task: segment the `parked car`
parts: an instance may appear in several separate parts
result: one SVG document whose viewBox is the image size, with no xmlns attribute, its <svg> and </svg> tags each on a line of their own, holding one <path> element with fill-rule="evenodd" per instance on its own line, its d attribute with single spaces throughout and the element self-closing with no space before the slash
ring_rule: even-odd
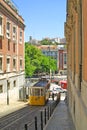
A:
<svg viewBox="0 0 87 130">
<path fill-rule="evenodd" d="M 56 88 L 56 91 L 62 93 L 66 92 L 65 91 L 64 89 L 60 88 Z"/>
<path fill-rule="evenodd" d="M 59 70 L 58 75 L 67 75 L 67 70 Z"/>
</svg>

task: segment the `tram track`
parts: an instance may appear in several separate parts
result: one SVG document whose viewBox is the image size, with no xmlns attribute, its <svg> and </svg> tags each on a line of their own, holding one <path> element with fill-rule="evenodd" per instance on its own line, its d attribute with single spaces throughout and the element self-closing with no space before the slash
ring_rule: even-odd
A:
<svg viewBox="0 0 87 130">
<path fill-rule="evenodd" d="M 25 108 L 21 108 L 21 109 L 7 115 L 1 118 L 0 119 L 0 123 L 4 121 L 3 120 L 5 121 L 11 118 L 12 120 L 13 118 L 13 116 L 15 121 L 15 118 L 19 117 L 20 114 L 20 117 L 22 113 L 23 115 L 24 109 Z M 31 108 L 27 106 L 26 108 L 26 112 L 30 110 L 32 110 L 32 106 Z M 14 114 L 15 114 L 15 115 L 14 116 Z M 10 116 L 9 117 L 9 115 L 10 115 Z"/>
<path fill-rule="evenodd" d="M 40 113 L 41 109 L 42 110 L 47 106 L 51 104 L 50 103 L 49 101 L 46 105 L 46 106 L 29 106 L 29 105 L 23 108 L 21 108 L 21 109 L 7 115 L 1 118 L 0 119 L 0 130 L 24 130 L 24 124 L 27 124 L 25 123 L 30 124 L 31 124 L 34 119 L 35 116 L 39 114 L 37 113 Z"/>
<path fill-rule="evenodd" d="M 18 121 L 25 119 L 28 115 L 30 118 L 30 114 L 32 118 L 32 115 L 36 113 L 37 110 L 38 112 L 41 107 L 36 107 L 32 106 L 31 108 L 31 106 L 27 106 L 27 107 L 21 109 L 8 115 L 9 116 L 5 116 L 1 118 L 0 119 L 0 130 L 6 130 L 4 129 L 8 128 L 13 125 L 17 122 L 20 122 Z"/>
</svg>

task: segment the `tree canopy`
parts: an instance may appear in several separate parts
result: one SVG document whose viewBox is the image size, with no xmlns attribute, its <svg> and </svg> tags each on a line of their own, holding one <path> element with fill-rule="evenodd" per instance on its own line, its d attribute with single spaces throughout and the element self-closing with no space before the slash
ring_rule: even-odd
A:
<svg viewBox="0 0 87 130">
<path fill-rule="evenodd" d="M 46 72 L 44 73 L 48 72 L 49 74 L 50 69 L 53 71 L 57 70 L 56 69 L 56 60 L 49 58 L 51 57 L 46 56 L 42 53 L 40 49 L 39 49 L 35 46 L 28 43 L 25 43 L 25 72 L 26 76 L 31 76 L 36 73 L 39 73 Z"/>
<path fill-rule="evenodd" d="M 53 42 L 49 39 L 46 39 L 46 38 L 40 41 L 41 46 L 42 45 L 58 45 L 58 42 Z"/>
</svg>

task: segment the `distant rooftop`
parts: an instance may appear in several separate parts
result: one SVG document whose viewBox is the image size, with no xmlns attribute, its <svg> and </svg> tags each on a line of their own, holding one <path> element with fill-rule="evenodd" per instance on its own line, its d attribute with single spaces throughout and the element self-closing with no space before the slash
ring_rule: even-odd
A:
<svg viewBox="0 0 87 130">
<path fill-rule="evenodd" d="M 17 6 L 14 2 L 13 0 L 3 0 L 16 12 L 18 12 L 18 10 Z"/>
</svg>

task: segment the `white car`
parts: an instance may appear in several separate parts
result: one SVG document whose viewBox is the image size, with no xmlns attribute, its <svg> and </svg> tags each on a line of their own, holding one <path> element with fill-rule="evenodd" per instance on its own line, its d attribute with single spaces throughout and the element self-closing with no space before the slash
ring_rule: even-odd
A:
<svg viewBox="0 0 87 130">
<path fill-rule="evenodd" d="M 66 91 L 64 89 L 60 88 L 56 88 L 57 93 L 60 92 L 60 93 L 64 93 Z"/>
</svg>

